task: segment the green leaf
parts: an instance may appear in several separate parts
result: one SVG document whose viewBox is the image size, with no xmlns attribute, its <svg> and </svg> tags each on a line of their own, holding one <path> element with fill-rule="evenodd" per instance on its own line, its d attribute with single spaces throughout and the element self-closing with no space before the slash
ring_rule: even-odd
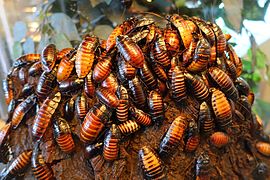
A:
<svg viewBox="0 0 270 180">
<path fill-rule="evenodd" d="M 174 0 L 175 4 L 177 8 L 184 7 L 185 5 L 186 0 Z"/>
<path fill-rule="evenodd" d="M 64 33 L 68 38 L 69 36 L 69 40 L 74 41 L 72 40 L 77 40 L 77 41 L 81 40 L 81 39 L 78 33 L 77 29 L 75 25 L 70 17 L 63 13 L 53 13 L 49 19 L 49 21 L 51 25 L 57 33 Z"/>
<path fill-rule="evenodd" d="M 39 44 L 38 48 L 37 53 L 41 53 L 45 46 L 47 46 L 50 42 L 50 38 L 48 34 L 43 34 L 43 36 L 42 36 L 40 41 Z"/>
<path fill-rule="evenodd" d="M 27 38 L 25 42 L 23 44 L 23 51 L 25 54 L 34 53 L 35 49 L 34 40 L 33 42 L 32 38 L 28 37 L 30 38 Z"/>
<path fill-rule="evenodd" d="M 57 49 L 61 49 L 65 48 L 72 47 L 72 46 L 70 42 L 67 38 L 63 33 L 60 33 L 56 34 L 56 35 L 52 37 L 52 42 L 56 45 Z"/>
<path fill-rule="evenodd" d="M 242 59 L 243 66 L 243 70 L 246 72 L 250 72 L 252 66 L 251 61 L 245 60 L 247 59 Z"/>
<path fill-rule="evenodd" d="M 14 26 L 13 28 L 13 32 L 14 40 L 19 42 L 20 41 L 26 36 L 27 31 L 27 27 L 25 23 L 21 21 L 17 21 Z"/>
<path fill-rule="evenodd" d="M 23 51 L 22 47 L 20 42 L 16 41 L 15 43 L 14 41 L 13 48 L 13 59 L 15 59 L 21 56 Z"/>
<path fill-rule="evenodd" d="M 262 78 L 261 75 L 261 74 L 258 69 L 255 69 L 255 71 L 252 75 L 252 80 L 256 83 L 260 82 Z"/>
<path fill-rule="evenodd" d="M 266 60 L 267 62 L 266 56 L 259 48 L 256 52 L 256 64 L 257 68 L 262 69 L 266 67 Z"/>
</svg>

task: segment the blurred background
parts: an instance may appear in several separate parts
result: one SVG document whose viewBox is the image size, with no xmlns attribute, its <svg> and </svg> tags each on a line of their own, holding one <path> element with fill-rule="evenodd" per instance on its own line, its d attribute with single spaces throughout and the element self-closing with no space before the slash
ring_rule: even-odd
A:
<svg viewBox="0 0 270 180">
<path fill-rule="evenodd" d="M 198 16 L 208 21 L 215 22 L 221 27 L 224 32 L 232 35 L 231 41 L 237 53 L 242 59 L 244 67 L 243 77 L 248 81 L 256 95 L 255 103 L 253 109 L 264 121 L 266 131 L 270 134 L 270 36 L 270 10 L 269 6 L 270 0 L 76 0 L 49 0 L 45 1 L 37 0 L 0 0 L 0 79 L 3 80 L 8 72 L 14 60 L 23 54 L 28 53 L 40 53 L 44 46 L 49 43 L 55 43 L 58 49 L 74 46 L 80 41 L 83 34 L 92 32 L 101 38 L 106 39 L 108 35 L 116 25 L 120 23 L 127 17 L 144 12 L 154 12 L 158 14 L 165 15 L 169 13 L 174 13 L 185 14 L 189 16 Z M 4 120 L 7 118 L 3 92 L 2 89 L 2 83 L 0 83 L 0 119 Z M 0 126 L 4 123 L 0 121 Z"/>
</svg>

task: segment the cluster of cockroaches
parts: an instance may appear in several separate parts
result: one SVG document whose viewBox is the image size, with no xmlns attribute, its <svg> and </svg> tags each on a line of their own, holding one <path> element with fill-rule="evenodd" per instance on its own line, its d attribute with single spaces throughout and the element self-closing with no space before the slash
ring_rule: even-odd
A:
<svg viewBox="0 0 270 180">
<path fill-rule="evenodd" d="M 95 35 L 86 35 L 77 48 L 68 48 L 58 51 L 53 44 L 46 46 L 41 54 L 27 54 L 17 59 L 3 84 L 9 113 L 9 122 L 1 131 L 0 137 L 1 153 L 1 161 L 7 163 L 8 149 L 7 141 L 9 133 L 17 128 L 29 117 L 28 113 L 36 108 L 32 128 L 33 139 L 38 143 L 42 140 L 47 129 L 52 126 L 56 142 L 64 153 L 72 153 L 75 148 L 70 122 L 74 119 L 74 113 L 81 124 L 79 139 L 86 144 L 86 156 L 91 159 L 103 151 L 103 159 L 107 161 L 117 160 L 122 137 L 138 131 L 141 126 L 161 126 L 166 119 L 165 115 L 166 107 L 164 100 L 167 95 L 180 107 L 189 107 L 189 111 L 183 111 L 171 124 L 169 128 L 162 138 L 157 152 L 150 147 L 145 146 L 139 152 L 139 159 L 146 178 L 159 179 L 166 177 L 163 166 L 159 157 L 170 155 L 179 144 L 183 144 L 184 152 L 195 152 L 199 144 L 201 136 L 209 137 L 211 145 L 221 149 L 230 142 L 229 134 L 232 124 L 249 120 L 259 136 L 263 133 L 262 124 L 258 116 L 252 115 L 251 106 L 254 100 L 254 96 L 247 82 L 241 77 L 242 67 L 241 59 L 237 56 L 231 45 L 227 43 L 230 35 L 225 35 L 217 25 L 195 17 L 181 16 L 176 14 L 166 17 L 167 25 L 163 28 L 158 27 L 152 19 L 143 17 L 131 17 L 115 28 L 107 40 L 99 40 Z M 45 163 L 37 144 L 33 150 L 27 150 L 17 157 L 1 174 L 2 178 L 11 178 L 22 172 L 26 165 L 32 162 L 32 169 L 37 179 L 48 179 L 53 178 L 53 172 Z M 207 176 L 210 162 L 208 155 L 203 152 L 196 160 L 196 175 L 200 177 Z M 264 155 L 270 155 L 270 144 L 263 142 L 259 142 L 256 146 L 257 150 Z M 200 105 L 190 108 L 190 99 Z M 90 108 L 89 99 L 96 103 Z"/>
</svg>

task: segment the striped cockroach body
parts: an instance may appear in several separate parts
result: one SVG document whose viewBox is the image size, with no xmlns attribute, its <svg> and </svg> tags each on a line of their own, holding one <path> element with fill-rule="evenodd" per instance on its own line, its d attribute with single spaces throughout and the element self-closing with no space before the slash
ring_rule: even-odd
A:
<svg viewBox="0 0 270 180">
<path fill-rule="evenodd" d="M 56 46 L 54 44 L 50 44 L 46 46 L 43 50 L 41 54 L 41 59 L 42 69 L 47 72 L 49 72 L 53 69 L 56 62 L 57 56 L 56 52 L 57 52 Z"/>
<path fill-rule="evenodd" d="M 112 125 L 109 131 L 106 133 L 104 141 L 103 151 L 103 155 L 104 159 L 108 161 L 112 161 L 118 158 L 119 148 L 119 142 L 121 138 L 121 133 L 117 125 L 113 124 Z"/>
</svg>

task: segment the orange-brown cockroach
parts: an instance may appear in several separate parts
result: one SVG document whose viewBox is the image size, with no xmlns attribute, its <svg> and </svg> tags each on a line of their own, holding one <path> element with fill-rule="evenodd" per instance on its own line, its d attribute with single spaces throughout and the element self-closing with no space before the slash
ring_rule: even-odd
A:
<svg viewBox="0 0 270 180">
<path fill-rule="evenodd" d="M 123 24 L 121 24 L 116 27 L 114 29 L 109 36 L 107 40 L 106 47 L 106 51 L 109 52 L 116 46 L 116 38 L 120 35 L 122 35 L 124 31 L 124 27 Z"/>
<path fill-rule="evenodd" d="M 197 125 L 195 121 L 191 121 L 190 123 L 189 121 L 189 125 L 188 129 L 189 128 L 187 133 L 188 133 L 186 138 L 184 139 L 186 139 L 185 146 L 184 148 L 186 152 L 194 152 L 197 148 L 200 142 L 199 130 L 198 129 Z"/>
<path fill-rule="evenodd" d="M 33 150 L 26 150 L 17 157 L 6 169 L 4 169 L 0 175 L 0 178 L 3 179 L 11 179 L 15 177 L 19 174 L 23 172 L 26 168 L 30 162 L 31 161 L 32 151 Z"/>
<path fill-rule="evenodd" d="M 218 148 L 220 148 L 226 146 L 228 144 L 230 139 L 228 135 L 223 132 L 217 132 L 213 133 L 210 137 L 210 140 L 211 144 Z"/>
<path fill-rule="evenodd" d="M 9 135 L 11 128 L 12 130 L 12 125 L 10 121 L 9 123 L 3 126 L 0 130 L 0 149 L 5 145 Z"/>
<path fill-rule="evenodd" d="M 40 59 L 41 55 L 39 54 L 27 54 L 25 55 L 20 56 L 22 57 L 17 58 L 13 64 L 14 69 L 15 68 L 17 67 L 21 67 L 27 64 L 31 64 L 36 62 L 39 61 L 40 61 Z"/>
<path fill-rule="evenodd" d="M 192 38 L 192 40 L 189 46 L 183 54 L 183 65 L 186 66 L 187 66 L 192 62 L 194 53 L 199 41 L 198 35 L 197 34 L 193 34 L 195 35 Z"/>
<path fill-rule="evenodd" d="M 117 79 L 114 75 L 113 73 L 110 73 L 108 77 L 101 83 L 101 87 L 103 87 L 107 89 L 113 93 L 116 93 L 117 89 L 119 86 Z"/>
<path fill-rule="evenodd" d="M 75 144 L 73 139 L 72 136 L 70 127 L 68 123 L 65 119 L 61 118 L 57 118 L 53 123 L 53 130 L 55 139 L 58 145 L 63 152 L 67 153 L 71 153 L 75 148 Z"/>
<path fill-rule="evenodd" d="M 15 92 L 14 81 L 12 76 L 11 75 L 7 75 L 6 79 L 3 80 L 3 88 L 6 104 L 8 105 L 13 98 L 14 100 Z"/>
<path fill-rule="evenodd" d="M 212 24 L 208 24 L 212 27 L 213 32 L 214 31 L 216 38 L 216 43 L 217 57 L 222 57 L 224 53 L 224 52 L 226 49 L 226 43 L 227 45 L 226 39 L 222 31 L 218 25 L 211 23 Z"/>
<path fill-rule="evenodd" d="M 203 102 L 200 106 L 199 118 L 198 120 L 200 128 L 200 131 L 205 134 L 207 135 L 213 132 L 214 126 L 214 120 L 211 115 L 211 112 L 206 102 Z"/>
<path fill-rule="evenodd" d="M 155 61 L 152 54 L 151 53 L 150 62 L 151 60 L 152 69 L 157 78 L 163 81 L 167 81 L 168 79 L 166 72 L 162 65 L 161 65 Z"/>
<path fill-rule="evenodd" d="M 236 68 L 234 64 L 231 60 L 226 58 L 225 60 L 226 70 L 227 74 L 230 76 L 233 81 L 235 81 L 237 77 L 237 72 Z"/>
<path fill-rule="evenodd" d="M 41 76 L 39 75 L 43 72 L 42 67 L 41 61 L 38 61 L 34 63 L 28 70 L 28 75 L 31 76 Z"/>
<path fill-rule="evenodd" d="M 257 145 L 255 145 L 258 152 L 266 156 L 270 156 L 270 144 L 266 142 L 262 142 L 260 141 L 255 144 Z"/>
<path fill-rule="evenodd" d="M 229 43 L 227 46 L 227 50 L 229 53 L 230 60 L 233 61 L 236 68 L 237 77 L 239 77 L 242 73 L 242 66 L 243 68 L 241 59 L 237 56 L 237 55 L 235 51 L 231 45 Z"/>
<path fill-rule="evenodd" d="M 162 154 L 170 154 L 172 151 L 174 149 L 179 145 L 183 137 L 184 133 L 186 130 L 188 124 L 187 119 L 188 118 L 184 115 L 180 115 L 173 121 L 166 133 L 162 139 L 159 148 L 159 153 Z"/>
<path fill-rule="evenodd" d="M 246 80 L 241 77 L 238 77 L 235 82 L 235 85 L 240 95 L 243 95 L 248 96 L 251 88 L 250 87 Z"/>
<path fill-rule="evenodd" d="M 43 50 L 41 54 L 41 58 L 42 68 L 44 71 L 49 72 L 53 69 L 56 62 L 57 54 L 57 50 L 55 45 L 54 44 L 50 44 L 46 46 Z"/>
<path fill-rule="evenodd" d="M 211 166 L 210 165 L 210 159 L 208 155 L 209 154 L 207 154 L 203 152 L 199 156 L 196 160 L 196 167 L 195 165 L 196 171 L 195 170 L 196 174 L 196 180 L 209 180 L 210 178 L 210 174 L 209 174 Z"/>
<path fill-rule="evenodd" d="M 72 48 L 64 48 L 58 52 L 57 55 L 57 60 L 59 61 L 65 56 L 72 51 L 74 51 L 74 49 Z"/>
<path fill-rule="evenodd" d="M 121 138 L 121 133 L 117 125 L 113 124 L 112 125 L 109 131 L 106 133 L 104 141 L 103 151 L 103 155 L 104 159 L 108 161 L 112 161 L 118 158 L 119 148 L 119 142 Z"/>
<path fill-rule="evenodd" d="M 93 62 L 94 64 L 95 55 L 95 51 L 98 45 L 98 38 L 95 36 L 91 36 L 87 35 L 83 40 L 79 46 L 77 51 L 75 63 L 76 72 L 79 78 L 84 78 L 89 72 L 92 68 Z"/>
<path fill-rule="evenodd" d="M 82 122 L 84 119 L 88 111 L 88 104 L 86 96 L 84 94 L 80 94 L 82 95 L 77 96 L 75 103 L 76 115 L 78 119 Z"/>
<path fill-rule="evenodd" d="M 229 126 L 232 122 L 232 113 L 230 104 L 225 96 L 220 90 L 213 88 L 211 88 L 210 91 L 212 94 L 211 102 L 212 104 L 212 108 L 215 115 L 218 126 L 222 127 L 223 128 Z"/>
<path fill-rule="evenodd" d="M 146 30 L 138 31 L 136 32 L 129 35 L 129 36 L 133 42 L 134 41 L 136 43 L 137 43 L 143 39 L 146 38 L 149 32 L 149 30 L 148 29 L 144 29 Z"/>
<path fill-rule="evenodd" d="M 149 94 L 148 101 L 148 105 L 150 112 L 151 117 L 153 121 L 159 125 L 162 123 L 165 117 L 165 112 L 164 106 L 163 99 L 161 95 L 161 94 L 154 90 L 152 90 Z"/>
<path fill-rule="evenodd" d="M 153 24 L 148 26 L 149 32 L 147 36 L 146 37 L 146 44 L 149 44 L 155 39 L 156 35 L 156 26 Z"/>
<path fill-rule="evenodd" d="M 129 110 L 130 110 L 131 114 L 134 118 L 136 122 L 145 126 L 147 126 L 151 125 L 152 121 L 150 115 L 141 110 L 136 108 L 137 107 L 131 106 Z"/>
<path fill-rule="evenodd" d="M 77 93 L 82 88 L 84 81 L 84 79 L 76 78 L 76 76 L 72 76 L 74 77 L 71 77 L 65 80 L 60 82 L 58 87 L 61 93 L 65 95 L 69 95 L 71 96 Z"/>
<path fill-rule="evenodd" d="M 71 51 L 67 53 L 67 54 L 62 57 L 57 70 L 57 78 L 58 82 L 64 81 L 64 80 L 68 79 L 71 74 L 73 69 L 75 65 L 76 54 L 75 56 L 76 51 L 72 50 L 69 50 Z"/>
<path fill-rule="evenodd" d="M 127 36 L 123 36 L 121 35 L 116 38 L 116 45 L 118 49 L 118 50 L 125 60 L 127 61 L 133 66 L 137 68 L 141 68 L 143 67 L 144 59 L 145 61 L 144 55 L 142 51 L 138 45 Z"/>
<path fill-rule="evenodd" d="M 167 24 L 167 26 L 164 31 L 164 37 L 167 49 L 167 50 L 172 52 L 172 54 L 179 52 L 180 46 L 180 38 L 176 29 L 174 29 L 171 25 L 171 23 Z"/>
<path fill-rule="evenodd" d="M 94 82 L 92 78 L 92 69 L 85 78 L 84 83 L 85 81 L 84 86 L 84 90 L 88 97 L 93 98 L 95 94 L 95 86 Z"/>
<path fill-rule="evenodd" d="M 58 92 L 51 97 L 49 96 L 42 104 L 34 120 L 32 129 L 32 133 L 36 140 L 40 140 L 43 136 L 51 120 L 52 116 L 57 108 L 59 103 L 61 99 L 61 94 L 62 93 Z"/>
<path fill-rule="evenodd" d="M 153 149 L 147 146 L 145 146 L 140 149 L 138 153 L 139 155 L 139 161 L 143 170 L 145 178 L 150 179 L 167 179 L 163 165 L 160 159 Z"/>
<path fill-rule="evenodd" d="M 147 62 L 145 60 L 143 67 L 139 69 L 139 75 L 141 80 L 143 81 L 147 88 L 151 90 L 156 89 L 157 85 L 157 81 L 155 77 L 151 71 L 151 70 L 148 66 Z"/>
<path fill-rule="evenodd" d="M 119 100 L 115 94 L 108 90 L 102 87 L 101 87 L 96 90 L 96 95 L 99 100 L 103 103 L 109 107 L 114 108 L 116 108 L 119 104 Z"/>
<path fill-rule="evenodd" d="M 63 109 L 64 114 L 64 118 L 69 121 L 70 121 L 74 118 L 75 110 L 75 100 L 73 98 L 69 98 L 71 99 L 67 101 L 64 105 L 64 111 Z"/>
<path fill-rule="evenodd" d="M 112 58 L 108 55 L 104 55 L 106 56 L 102 56 L 101 60 L 98 61 L 93 70 L 93 80 L 98 83 L 99 83 L 106 79 L 110 73 L 111 72 L 112 62 Z"/>
<path fill-rule="evenodd" d="M 124 82 L 124 81 L 133 79 L 135 77 L 136 73 L 136 68 L 135 68 L 131 65 L 130 64 L 130 63 L 126 61 L 120 56 L 118 56 L 118 62 L 117 60 L 118 67 L 118 71 L 120 80 Z"/>
<path fill-rule="evenodd" d="M 137 106 L 137 107 L 141 107 L 142 108 L 146 106 L 146 96 L 141 83 L 138 77 L 137 76 L 133 79 L 128 81 L 128 86 L 131 92 L 131 95 L 134 102 Z"/>
<path fill-rule="evenodd" d="M 181 101 L 186 99 L 186 92 L 185 77 L 183 72 L 180 67 L 181 66 L 176 66 L 172 72 L 172 78 L 171 82 L 172 96 L 177 102 L 181 102 Z"/>
<path fill-rule="evenodd" d="M 249 101 L 250 105 L 253 105 L 255 98 L 255 96 L 253 92 L 251 91 L 250 91 L 247 97 L 248 99 L 248 103 Z"/>
<path fill-rule="evenodd" d="M 216 51 L 216 47 L 214 44 L 210 49 L 210 56 L 208 64 L 209 66 L 213 66 L 217 61 Z"/>
<path fill-rule="evenodd" d="M 135 121 L 133 120 L 129 120 L 122 123 L 123 124 L 118 125 L 118 127 L 120 130 L 122 134 L 127 135 L 128 135 L 137 131 L 140 129 L 140 125 Z"/>
<path fill-rule="evenodd" d="M 127 89 L 122 85 L 118 87 L 117 92 L 118 97 L 120 101 L 120 102 L 116 109 L 116 115 L 118 120 L 121 121 L 127 121 L 128 119 L 129 102 L 129 98 Z"/>
<path fill-rule="evenodd" d="M 174 56 L 174 58 L 173 56 L 171 60 L 171 64 L 170 68 L 167 73 L 168 80 L 171 82 L 172 78 L 172 73 L 174 69 L 178 64 L 179 63 L 178 60 L 179 62 L 179 57 L 178 56 Z"/>
<path fill-rule="evenodd" d="M 18 127 L 22 120 L 25 115 L 36 103 L 36 95 L 32 94 L 32 95 L 27 97 L 24 101 L 19 104 L 14 111 L 13 115 L 11 120 L 13 129 L 16 129 Z"/>
</svg>

